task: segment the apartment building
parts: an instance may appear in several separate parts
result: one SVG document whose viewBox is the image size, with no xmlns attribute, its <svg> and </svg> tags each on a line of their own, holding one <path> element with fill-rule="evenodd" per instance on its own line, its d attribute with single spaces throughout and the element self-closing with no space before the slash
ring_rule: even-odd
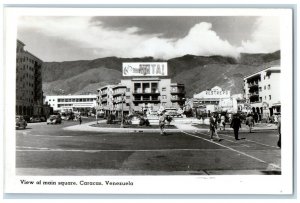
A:
<svg viewBox="0 0 300 203">
<path fill-rule="evenodd" d="M 250 104 L 252 109 L 252 113 L 256 113 L 262 118 L 267 118 L 275 113 L 281 113 L 280 90 L 280 83 L 281 83 L 280 79 L 281 67 L 270 67 L 266 69 L 256 73 L 250 75 L 244 78 L 244 92 L 246 103 Z"/>
<path fill-rule="evenodd" d="M 133 112 L 158 111 L 160 107 L 177 109 L 182 108 L 185 102 L 185 89 L 184 84 L 172 83 L 170 78 L 167 78 L 167 63 L 123 63 L 123 78 L 118 85 L 108 85 L 98 89 L 99 97 L 99 106 L 107 112 L 116 111 L 120 111 L 122 107 L 125 113 Z"/>
<path fill-rule="evenodd" d="M 33 116 L 34 115 L 38 116 L 45 115 L 43 103 L 42 78 L 42 65 L 43 61 L 31 53 L 24 49 L 25 45 L 22 41 L 18 40 L 17 39 L 16 56 L 16 114 L 19 115 Z"/>
</svg>

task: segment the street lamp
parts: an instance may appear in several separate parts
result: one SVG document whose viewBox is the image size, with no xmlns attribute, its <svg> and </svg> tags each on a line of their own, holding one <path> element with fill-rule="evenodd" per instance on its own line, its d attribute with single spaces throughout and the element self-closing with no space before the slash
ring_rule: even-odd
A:
<svg viewBox="0 0 300 203">
<path fill-rule="evenodd" d="M 122 93 L 121 98 L 122 102 L 121 111 L 122 109 L 121 120 L 121 126 L 119 127 L 123 128 L 124 127 L 123 124 L 123 107 L 124 97 L 124 93 Z"/>
</svg>

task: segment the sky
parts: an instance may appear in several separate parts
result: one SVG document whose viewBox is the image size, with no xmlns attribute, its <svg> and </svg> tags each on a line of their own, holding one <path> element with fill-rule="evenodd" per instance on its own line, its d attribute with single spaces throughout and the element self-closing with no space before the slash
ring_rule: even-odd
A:
<svg viewBox="0 0 300 203">
<path fill-rule="evenodd" d="M 44 61 L 56 61 L 89 60 L 98 58 L 114 56 L 123 58 L 142 57 L 150 56 L 161 59 L 168 59 L 182 56 L 187 54 L 207 56 L 216 55 L 228 56 L 238 58 L 241 53 L 269 53 L 280 50 L 280 35 L 279 18 L 270 16 L 199 16 L 91 16 L 24 16 L 19 18 L 18 23 L 18 39 L 26 44 L 25 49 L 37 56 Z"/>
</svg>

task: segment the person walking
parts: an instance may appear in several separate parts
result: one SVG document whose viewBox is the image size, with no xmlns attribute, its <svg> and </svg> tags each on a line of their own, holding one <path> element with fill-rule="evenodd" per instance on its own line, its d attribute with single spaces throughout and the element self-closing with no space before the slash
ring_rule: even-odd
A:
<svg viewBox="0 0 300 203">
<path fill-rule="evenodd" d="M 278 147 L 281 148 L 281 116 L 280 113 L 277 117 L 277 123 L 278 121 L 277 127 L 279 135 L 279 138 L 277 144 Z"/>
<path fill-rule="evenodd" d="M 230 125 L 232 129 L 233 127 L 234 131 L 235 140 L 241 140 L 238 138 L 239 128 L 241 128 L 241 121 L 238 115 L 237 114 L 235 115 L 234 116 L 231 122 L 231 125 Z"/>
<path fill-rule="evenodd" d="M 252 133 L 252 129 L 254 124 L 254 120 L 251 114 L 248 114 L 246 120 L 246 126 L 247 124 L 249 128 L 249 132 Z"/>
<path fill-rule="evenodd" d="M 79 122 L 81 126 L 82 120 L 81 115 L 79 115 L 79 119 L 78 117 L 79 121 Z"/>
<path fill-rule="evenodd" d="M 210 122 L 210 138 L 212 142 L 213 140 L 214 134 L 218 140 L 218 141 L 222 141 L 221 140 L 217 133 L 217 121 L 216 116 L 215 118 L 213 114 L 212 114 L 209 120 Z"/>
<path fill-rule="evenodd" d="M 224 115 L 221 116 L 221 120 L 220 131 L 221 129 L 221 124 L 223 126 L 223 130 L 225 130 L 225 124 L 226 126 L 225 119 L 226 119 Z"/>
<path fill-rule="evenodd" d="M 165 129 L 165 125 L 166 117 L 164 113 L 164 111 L 162 111 L 159 118 L 159 125 L 162 137 L 163 136 L 167 135 L 166 134 Z"/>
</svg>

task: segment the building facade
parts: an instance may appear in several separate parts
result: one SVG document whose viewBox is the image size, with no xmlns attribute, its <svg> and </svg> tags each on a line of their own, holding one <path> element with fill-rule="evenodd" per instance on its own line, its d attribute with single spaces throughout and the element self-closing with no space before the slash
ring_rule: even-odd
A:
<svg viewBox="0 0 300 203">
<path fill-rule="evenodd" d="M 25 50 L 24 51 L 25 44 L 19 40 L 17 40 L 16 61 L 16 115 L 33 116 L 39 116 L 44 115 L 43 99 L 42 82 L 42 61 L 31 53 Z"/>
<path fill-rule="evenodd" d="M 94 109 L 97 105 L 97 95 L 57 95 L 53 96 L 46 96 L 45 100 L 46 104 L 49 104 L 51 108 L 52 107 L 54 111 L 57 111 L 61 113 L 68 112 L 89 112 L 93 107 Z"/>
<path fill-rule="evenodd" d="M 261 118 L 267 118 L 275 113 L 281 112 L 280 91 L 280 75 L 281 71 L 280 67 L 271 67 L 264 70 L 248 76 L 244 78 L 244 92 L 246 103 L 250 104 L 253 113 L 257 113 Z"/>
<path fill-rule="evenodd" d="M 233 99 L 235 98 L 231 98 L 231 92 L 227 90 L 224 90 L 218 86 L 216 86 L 212 88 L 193 95 L 193 99 L 189 101 L 189 105 L 191 105 L 193 109 L 194 108 L 198 108 L 198 111 L 202 111 L 207 113 L 211 112 L 222 111 L 234 111 L 236 100 Z"/>
<path fill-rule="evenodd" d="M 153 111 L 158 111 L 161 107 L 178 109 L 183 107 L 185 100 L 185 89 L 184 84 L 172 83 L 170 78 L 166 78 L 167 68 L 167 63 L 137 63 L 126 69 L 123 63 L 123 78 L 119 85 L 108 85 L 100 88 L 98 91 L 99 104 L 104 111 L 109 112 L 115 111 L 117 112 L 122 110 L 126 113 Z M 133 72 L 135 74 L 129 74 Z"/>
</svg>

